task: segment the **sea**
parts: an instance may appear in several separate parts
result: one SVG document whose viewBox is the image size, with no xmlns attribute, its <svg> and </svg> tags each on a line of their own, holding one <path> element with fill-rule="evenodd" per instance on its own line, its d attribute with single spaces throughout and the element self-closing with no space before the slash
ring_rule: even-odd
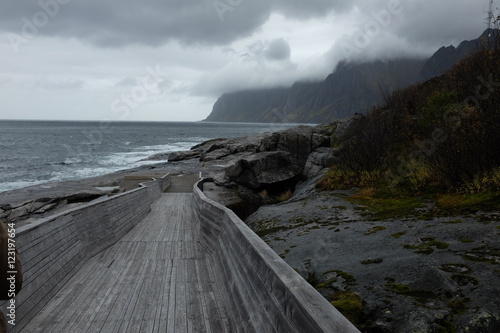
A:
<svg viewBox="0 0 500 333">
<path fill-rule="evenodd" d="M 0 120 L 0 192 L 48 182 L 80 179 L 97 176 L 149 164 L 160 163 L 156 161 L 143 161 L 149 157 L 156 154 L 190 149 L 194 145 L 210 139 L 237 137 L 285 129 L 294 126 L 294 124 L 217 123 L 209 122 L 94 122 L 72 121 L 32 121 Z"/>
</svg>

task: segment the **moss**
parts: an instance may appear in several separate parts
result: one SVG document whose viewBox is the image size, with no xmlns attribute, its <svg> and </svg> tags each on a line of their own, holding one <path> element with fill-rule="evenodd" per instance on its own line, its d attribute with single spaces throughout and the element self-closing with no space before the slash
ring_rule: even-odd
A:
<svg viewBox="0 0 500 333">
<path fill-rule="evenodd" d="M 461 286 L 465 286 L 469 284 L 473 285 L 477 285 L 479 284 L 479 280 L 476 278 L 475 277 L 463 274 L 455 274 L 451 276 L 451 279 Z"/>
<path fill-rule="evenodd" d="M 472 249 L 465 254 L 462 255 L 463 258 L 470 261 L 481 262 L 492 264 L 500 264 L 500 250 L 496 249 L 492 249 L 487 246 L 483 246 L 476 248 Z"/>
<path fill-rule="evenodd" d="M 283 258 L 290 252 L 290 249 L 285 249 L 283 253 L 279 255 L 282 259 Z"/>
<path fill-rule="evenodd" d="M 316 185 L 318 189 L 327 191 L 343 189 L 349 189 L 355 187 L 364 187 L 362 188 L 371 187 L 375 183 L 381 179 L 381 175 L 380 171 L 357 171 L 346 168 L 341 168 L 334 166 L 327 171 L 327 172 Z"/>
<path fill-rule="evenodd" d="M 452 300 L 447 303 L 447 307 L 451 309 L 452 313 L 455 315 L 459 315 L 464 313 L 468 310 L 468 306 L 467 305 L 464 301 L 460 300 L 456 299 L 458 300 Z"/>
<path fill-rule="evenodd" d="M 438 249 L 446 249 L 450 246 L 447 243 L 433 240 L 432 241 L 428 241 L 427 243 L 429 246 L 436 247 Z"/>
<path fill-rule="evenodd" d="M 423 244 L 415 245 L 407 244 L 403 246 L 405 247 L 403 248 L 415 250 L 414 252 L 419 254 L 423 254 L 428 255 L 433 253 L 434 251 L 433 249 Z"/>
<path fill-rule="evenodd" d="M 318 284 L 318 280 L 315 272 L 312 272 L 310 271 L 306 273 L 308 274 L 306 280 L 310 285 L 315 286 Z"/>
<path fill-rule="evenodd" d="M 348 209 L 348 207 L 343 205 L 337 205 L 339 206 L 334 206 L 330 207 L 333 209 L 346 210 Z"/>
<path fill-rule="evenodd" d="M 460 238 L 460 242 L 465 243 L 473 243 L 474 241 L 474 240 L 467 238 Z"/>
<path fill-rule="evenodd" d="M 383 258 L 379 258 L 375 259 L 371 259 L 363 260 L 362 259 L 361 264 L 367 265 L 370 264 L 378 264 L 383 262 Z"/>
<path fill-rule="evenodd" d="M 358 323 L 360 316 L 363 310 L 363 304 L 362 300 L 359 295 L 351 292 L 344 291 L 332 295 L 333 301 L 332 299 L 331 304 L 345 316 L 349 320 L 354 324 Z"/>
<path fill-rule="evenodd" d="M 436 322 L 437 333 L 456 333 L 457 331 L 455 325 L 449 320 L 445 319 L 441 319 Z"/>
<path fill-rule="evenodd" d="M 437 249 L 447 249 L 450 245 L 444 242 L 436 241 L 434 237 L 424 237 L 420 239 L 421 243 L 417 244 L 408 244 L 404 245 L 404 248 L 409 249 L 413 249 L 415 253 L 424 254 L 428 255 L 434 252 L 434 251 L 433 247 Z"/>
<path fill-rule="evenodd" d="M 407 233 L 403 231 L 401 232 L 395 233 L 391 235 L 393 237 L 398 239 L 402 236 L 406 234 Z"/>
<path fill-rule="evenodd" d="M 500 208 L 500 193 L 496 192 L 481 192 L 483 193 L 467 194 L 440 194 L 436 196 L 436 205 L 441 209 L 454 212 L 459 214 L 463 214 L 472 212 L 476 212 L 480 210 L 495 210 Z"/>
<path fill-rule="evenodd" d="M 370 235 L 376 233 L 380 231 L 386 230 L 386 227 L 382 226 L 376 226 L 374 227 L 373 227 L 368 231 L 364 234 L 366 235 Z"/>
<path fill-rule="evenodd" d="M 421 303 L 425 303 L 429 299 L 437 299 L 438 295 L 431 291 L 419 290 L 414 290 L 407 285 L 395 283 L 389 283 L 385 285 L 387 289 L 395 293 L 406 296 L 414 298 Z"/>
<path fill-rule="evenodd" d="M 388 197 L 381 195 L 383 196 L 372 197 L 361 199 L 352 197 L 348 199 L 358 204 L 365 205 L 374 215 L 372 220 L 382 220 L 394 218 L 400 218 L 412 216 L 415 216 L 416 212 L 415 209 L 424 207 L 424 205 L 421 198 L 415 197 Z"/>
<path fill-rule="evenodd" d="M 334 273 L 339 277 L 343 279 L 347 285 L 354 285 L 356 284 L 356 280 L 352 274 L 339 270 L 329 270 L 323 273 L 323 275 L 325 275 L 330 273 Z"/>
</svg>

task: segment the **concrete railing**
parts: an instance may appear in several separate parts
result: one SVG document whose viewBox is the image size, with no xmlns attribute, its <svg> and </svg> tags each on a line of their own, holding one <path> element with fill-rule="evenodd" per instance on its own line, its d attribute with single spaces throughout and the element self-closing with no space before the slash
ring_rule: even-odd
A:
<svg viewBox="0 0 500 333">
<path fill-rule="evenodd" d="M 195 184 L 192 207 L 194 215 L 198 219 L 202 243 L 211 254 L 214 264 L 214 270 L 217 286 L 225 290 L 223 294 L 225 306 L 228 310 L 231 326 L 238 332 L 323 332 L 336 333 L 359 332 L 353 325 L 295 271 L 287 264 L 263 241 L 230 210 L 207 198 L 202 191 L 204 180 Z"/>
<path fill-rule="evenodd" d="M 23 285 L 22 289 L 15 298 L 15 320 L 16 326 L 11 328 L 11 332 L 21 332 L 23 328 L 78 270 L 88 259 L 114 244 L 128 232 L 150 212 L 152 203 L 158 199 L 163 191 L 170 183 L 170 176 L 166 175 L 162 178 L 142 184 L 139 188 L 54 215 L 31 224 L 17 229 L 15 239 L 16 244 L 22 264 L 23 276 Z M 1 308 L 6 315 L 8 311 L 4 302 Z"/>
</svg>

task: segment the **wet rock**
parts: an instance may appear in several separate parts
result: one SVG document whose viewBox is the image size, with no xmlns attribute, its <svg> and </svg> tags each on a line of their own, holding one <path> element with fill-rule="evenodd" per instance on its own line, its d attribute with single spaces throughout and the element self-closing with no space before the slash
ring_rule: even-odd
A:
<svg viewBox="0 0 500 333">
<path fill-rule="evenodd" d="M 245 157 L 233 162 L 224 172 L 230 180 L 253 189 L 259 189 L 274 184 L 279 183 L 293 179 L 301 174 L 301 169 L 293 164 L 289 153 L 280 151 L 274 152 L 264 152 L 258 153 Z"/>
<path fill-rule="evenodd" d="M 194 149 L 196 150 L 183 151 L 179 151 L 170 153 L 168 159 L 169 162 L 174 161 L 181 161 L 194 158 L 199 158 L 201 154 L 201 152 L 202 151 Z"/>
<path fill-rule="evenodd" d="M 223 158 L 231 154 L 231 151 L 225 148 L 221 148 L 219 149 L 213 150 L 207 153 L 202 153 L 200 157 L 200 160 L 207 162 L 209 161 L 218 160 Z"/>
<path fill-rule="evenodd" d="M 313 152 L 309 155 L 304 168 L 304 175 L 309 178 L 313 177 L 319 173 L 322 169 L 330 167 L 339 159 L 336 156 L 339 150 L 334 148 L 320 147 Z"/>
</svg>

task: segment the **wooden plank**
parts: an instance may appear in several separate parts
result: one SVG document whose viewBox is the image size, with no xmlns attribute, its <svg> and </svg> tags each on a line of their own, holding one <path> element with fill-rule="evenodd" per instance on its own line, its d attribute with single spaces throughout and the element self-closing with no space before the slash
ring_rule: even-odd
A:
<svg viewBox="0 0 500 333">
<path fill-rule="evenodd" d="M 139 273 L 142 267 L 141 265 L 133 265 L 133 261 L 126 261 L 129 265 L 128 270 L 123 270 L 124 279 L 120 287 L 119 291 L 115 297 L 115 301 L 111 308 L 108 311 L 108 313 L 101 330 L 103 332 L 118 332 L 118 328 L 120 327 L 122 321 L 126 319 L 125 314 L 127 310 L 129 296 L 129 292 L 134 288 L 135 282 L 136 277 Z"/>
</svg>

